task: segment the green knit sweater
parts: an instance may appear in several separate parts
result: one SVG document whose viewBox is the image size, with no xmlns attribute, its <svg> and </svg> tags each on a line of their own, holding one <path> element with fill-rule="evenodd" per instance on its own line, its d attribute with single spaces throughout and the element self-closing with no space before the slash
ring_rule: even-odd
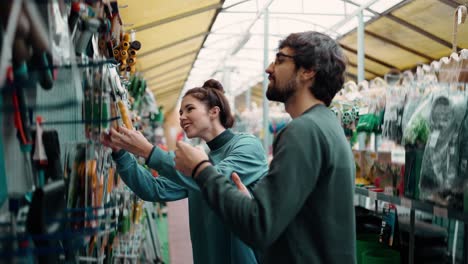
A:
<svg viewBox="0 0 468 264">
<path fill-rule="evenodd" d="M 174 153 L 165 151 L 155 146 L 147 162 L 148 166 L 157 170 L 160 176 L 155 178 L 142 166 L 138 164 L 134 156 L 124 151 L 118 153 L 113 157 L 117 164 L 117 170 L 123 180 L 141 199 L 149 201 L 172 201 L 189 198 L 189 218 L 194 264 L 218 264 L 257 263 L 254 252 L 227 229 L 216 214 L 211 210 L 203 198 L 199 188 L 194 180 L 183 175 L 174 169 Z M 230 130 L 226 130 L 208 144 L 210 150 L 209 157 L 214 166 L 216 172 L 229 181 L 232 172 L 237 172 L 244 184 L 249 185 L 255 182 L 267 173 L 268 167 L 265 153 L 259 140 L 251 135 L 241 134 L 233 134 Z"/>
<path fill-rule="evenodd" d="M 260 180 L 252 190 L 254 200 L 244 196 L 211 166 L 202 170 L 196 180 L 200 187 L 205 198 L 213 209 L 240 239 L 255 248 L 265 250 L 262 263 L 321 263 L 334 264 L 355 263 L 355 219 L 353 202 L 355 169 L 352 152 L 341 128 L 332 112 L 323 105 L 318 105 L 308 110 L 299 117 L 295 118 L 277 137 L 274 144 L 274 154 L 268 174 Z"/>
</svg>

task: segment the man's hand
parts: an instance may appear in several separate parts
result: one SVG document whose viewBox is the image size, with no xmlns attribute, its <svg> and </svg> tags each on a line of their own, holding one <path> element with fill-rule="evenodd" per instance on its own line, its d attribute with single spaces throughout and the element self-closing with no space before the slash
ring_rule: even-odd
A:
<svg viewBox="0 0 468 264">
<path fill-rule="evenodd" d="M 197 164 L 204 160 L 209 160 L 208 156 L 202 148 L 194 147 L 187 143 L 180 141 L 179 140 L 176 144 L 177 149 L 175 151 L 175 159 L 174 157 L 175 164 L 175 168 L 182 173 L 187 176 L 191 175 L 193 170 Z M 201 171 L 206 167 L 210 165 L 207 161 L 197 169 L 197 173 Z M 198 173 L 194 176 L 194 177 L 198 176 Z"/>
<path fill-rule="evenodd" d="M 109 134 L 110 138 L 111 148 L 125 149 L 127 151 L 133 154 L 147 159 L 152 150 L 153 146 L 142 134 L 141 132 L 133 130 L 128 129 L 124 127 L 119 127 L 118 131 L 113 128 L 112 127 Z M 110 142 L 106 140 L 101 142 L 105 145 Z"/>
<path fill-rule="evenodd" d="M 237 174 L 238 173 L 233 172 L 231 176 L 232 179 L 239 191 L 245 195 L 246 196 L 250 198 L 252 198 L 251 194 L 250 193 L 246 187 L 242 182 L 240 178 Z"/>
</svg>

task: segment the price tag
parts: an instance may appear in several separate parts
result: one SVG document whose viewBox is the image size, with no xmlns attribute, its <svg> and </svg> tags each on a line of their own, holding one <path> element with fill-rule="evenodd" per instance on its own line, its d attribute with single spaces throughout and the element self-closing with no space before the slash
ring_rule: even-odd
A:
<svg viewBox="0 0 468 264">
<path fill-rule="evenodd" d="M 397 164 L 404 164 L 405 162 L 405 151 L 402 149 L 396 149 L 391 151 L 391 162 Z"/>
<path fill-rule="evenodd" d="M 361 155 L 359 151 L 354 151 L 354 156 L 355 160 L 360 160 Z"/>
<path fill-rule="evenodd" d="M 430 148 L 431 147 L 435 147 L 437 143 L 440 132 L 439 130 L 436 130 L 432 132 L 429 141 L 430 139 L 429 143 Z"/>
<path fill-rule="evenodd" d="M 462 16 L 463 18 L 462 10 L 463 9 L 459 8 L 457 10 L 457 23 L 459 26 L 462 22 Z"/>
<path fill-rule="evenodd" d="M 369 112 L 369 108 L 367 107 L 363 107 L 359 109 L 359 113 L 360 117 L 362 115 L 368 114 Z"/>
<path fill-rule="evenodd" d="M 411 209 L 412 207 L 412 201 L 409 199 L 402 197 L 400 200 L 401 207 L 402 205 L 403 207 Z"/>
<path fill-rule="evenodd" d="M 433 209 L 433 215 L 436 216 L 442 217 L 444 218 L 448 218 L 448 213 L 447 208 L 440 207 L 436 206 L 434 206 Z"/>
<path fill-rule="evenodd" d="M 391 153 L 389 152 L 378 152 L 378 159 L 379 163 L 386 164 L 390 164 L 392 162 L 391 157 Z"/>
<path fill-rule="evenodd" d="M 450 154 L 450 155 L 454 155 L 455 153 L 455 147 L 450 147 L 450 152 L 449 150 Z"/>
<path fill-rule="evenodd" d="M 384 194 L 387 195 L 392 196 L 394 193 L 394 188 L 390 186 L 388 186 L 384 188 Z"/>
<path fill-rule="evenodd" d="M 368 190 L 369 195 L 368 195 L 371 200 L 374 201 L 372 200 L 377 200 L 377 192 L 369 191 Z"/>
</svg>

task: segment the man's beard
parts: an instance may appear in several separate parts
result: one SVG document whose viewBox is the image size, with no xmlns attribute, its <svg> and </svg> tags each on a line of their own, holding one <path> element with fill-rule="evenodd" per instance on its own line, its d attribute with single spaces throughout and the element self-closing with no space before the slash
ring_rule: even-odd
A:
<svg viewBox="0 0 468 264">
<path fill-rule="evenodd" d="M 292 97 L 296 91 L 297 89 L 297 85 L 296 80 L 293 78 L 288 81 L 288 83 L 283 87 L 278 87 L 275 82 L 273 87 L 268 87 L 266 94 L 267 99 L 270 101 L 274 101 L 284 103 L 286 103 L 288 99 Z"/>
</svg>

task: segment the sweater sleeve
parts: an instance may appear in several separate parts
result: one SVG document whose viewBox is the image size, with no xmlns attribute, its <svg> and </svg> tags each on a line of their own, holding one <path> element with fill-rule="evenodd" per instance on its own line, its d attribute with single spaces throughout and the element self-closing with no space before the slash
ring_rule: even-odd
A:
<svg viewBox="0 0 468 264">
<path fill-rule="evenodd" d="M 202 190 L 204 196 L 213 210 L 222 218 L 224 223 L 240 238 L 250 246 L 263 249 L 267 247 L 276 240 L 298 213 L 315 186 L 321 170 L 322 164 L 323 149 L 320 142 L 319 135 L 314 134 L 315 129 L 310 129 L 311 124 L 293 122 L 279 134 L 275 146 L 274 157 L 271 163 L 269 172 L 252 190 L 254 198 L 250 199 L 242 194 L 212 167 L 205 168 L 197 178 L 197 182 Z"/>
<path fill-rule="evenodd" d="M 233 172 L 236 172 L 239 176 L 242 182 L 247 186 L 263 177 L 268 171 L 268 164 L 265 152 L 259 140 L 252 136 L 250 137 L 245 137 L 240 139 L 235 145 L 228 156 L 217 164 L 216 163 L 215 169 L 221 174 L 230 179 Z"/>
<path fill-rule="evenodd" d="M 120 152 L 113 156 L 117 164 L 117 171 L 126 185 L 142 199 L 148 201 L 173 201 L 182 199 L 188 196 L 187 190 L 183 187 L 162 176 L 156 178 L 151 175 L 151 173 L 137 162 L 134 156 L 129 153 L 121 150 Z"/>
<path fill-rule="evenodd" d="M 245 137 L 236 142 L 227 156 L 216 164 L 214 166 L 218 173 L 230 179 L 231 173 L 236 172 L 246 186 L 257 180 L 261 177 L 266 174 L 268 168 L 265 153 L 259 141 L 253 137 Z M 161 176 L 163 175 L 172 181 L 180 185 L 185 186 L 191 190 L 200 191 L 200 189 L 196 182 L 190 177 L 185 176 L 175 169 L 174 156 L 174 152 L 167 152 L 157 147 L 154 148 L 147 162 L 148 166 L 157 170 Z"/>
</svg>

